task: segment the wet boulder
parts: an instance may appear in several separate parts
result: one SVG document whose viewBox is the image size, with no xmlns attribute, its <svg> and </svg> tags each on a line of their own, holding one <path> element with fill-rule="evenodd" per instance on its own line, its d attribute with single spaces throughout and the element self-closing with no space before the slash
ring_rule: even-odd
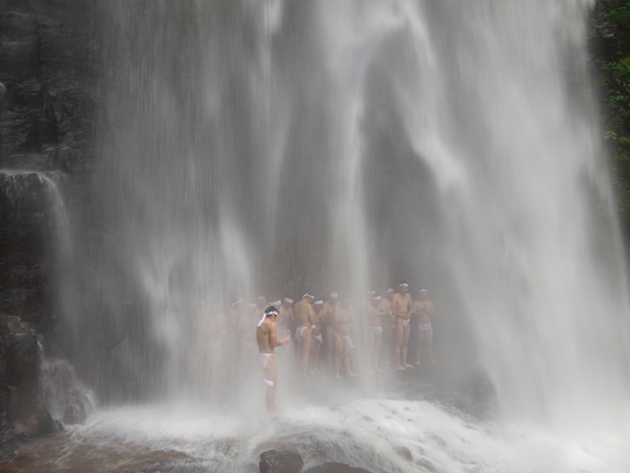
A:
<svg viewBox="0 0 630 473">
<path fill-rule="evenodd" d="M 291 451 L 282 451 L 270 450 L 261 454 L 260 458 L 259 469 L 260 473 L 299 473 L 303 466 L 303 461 L 301 457 L 297 452 Z"/>
<path fill-rule="evenodd" d="M 360 468 L 352 467 L 348 465 L 343 463 L 333 462 L 327 462 L 308 469 L 303 473 L 372 473 L 368 471 Z"/>
</svg>

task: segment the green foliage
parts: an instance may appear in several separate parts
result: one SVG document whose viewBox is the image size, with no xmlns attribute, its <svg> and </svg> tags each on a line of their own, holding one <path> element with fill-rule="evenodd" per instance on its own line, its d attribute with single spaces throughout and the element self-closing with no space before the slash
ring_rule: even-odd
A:
<svg viewBox="0 0 630 473">
<path fill-rule="evenodd" d="M 611 23 L 616 25 L 621 28 L 630 29 L 630 2 L 620 2 L 626 4 L 616 8 L 604 16 L 605 20 Z M 611 1 L 606 3 L 612 3 Z"/>
<path fill-rule="evenodd" d="M 630 179 L 630 0 L 602 0 L 596 10 L 598 17 L 594 18 L 596 27 L 595 31 L 602 35 L 600 39 L 606 47 L 596 59 L 595 63 L 600 73 L 600 83 L 605 130 L 604 137 L 612 153 L 616 170 L 616 180 L 620 185 L 620 192 L 628 195 L 621 196 L 620 208 L 623 214 L 630 220 L 630 195 L 628 191 Z"/>
</svg>

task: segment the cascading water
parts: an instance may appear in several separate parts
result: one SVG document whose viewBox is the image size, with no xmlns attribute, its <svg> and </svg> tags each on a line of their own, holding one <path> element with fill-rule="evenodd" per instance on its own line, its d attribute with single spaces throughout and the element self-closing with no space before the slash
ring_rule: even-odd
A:
<svg viewBox="0 0 630 473">
<path fill-rule="evenodd" d="M 588 78 L 586 17 L 590 2 L 574 0 L 478 2 L 417 0 L 284 2 L 280 0 L 219 2 L 154 0 L 143 2 L 107 2 L 111 30 L 110 75 L 104 84 L 112 133 L 95 192 L 102 205 L 103 247 L 90 250 L 89 300 L 75 306 L 75 333 L 85 333 L 95 320 L 85 315 L 96 294 L 111 340 L 74 339 L 77 353 L 106 380 L 132 379 L 174 399 L 184 399 L 202 386 L 204 338 L 196 337 L 205 322 L 201 304 L 212 297 L 226 308 L 236 296 L 299 296 L 304 292 L 338 290 L 347 298 L 360 300 L 370 288 L 381 290 L 401 279 L 430 287 L 438 308 L 436 341 L 443 372 L 456 376 L 481 368 L 497 388 L 501 414 L 505 419 L 532 418 L 563 428 L 621 415 L 628 392 L 628 334 L 625 266 Z M 622 471 L 628 460 L 618 453 L 628 441 L 628 423 L 587 455 L 582 448 L 596 437 L 562 440 L 537 432 L 485 426 L 471 434 L 463 421 L 422 403 L 362 401 L 359 407 L 320 412 L 313 406 L 287 415 L 286 427 L 311 432 L 310 442 L 327 432 L 340 432 L 339 448 L 359 463 L 391 472 L 427 468 L 427 460 L 441 471 L 582 471 Z M 102 413 L 86 431 L 161 445 L 177 443 L 177 435 L 158 439 L 148 434 L 159 428 L 136 411 Z M 396 442 L 387 437 L 373 462 L 360 463 L 358 452 L 388 424 L 409 440 L 410 460 L 396 457 Z M 263 445 L 287 438 L 252 426 L 253 434 L 226 433 L 240 438 L 232 451 L 250 460 Z M 262 409 L 262 383 L 255 375 L 237 385 L 219 385 L 249 405 Z M 353 444 L 344 425 L 365 420 L 366 438 Z M 230 455 L 189 447 L 200 458 Z M 318 415 L 330 416 L 330 428 L 315 421 Z M 435 433 L 448 424 L 451 438 Z M 111 350 L 111 360 L 103 362 L 102 349 Z M 307 450 L 306 441 L 294 440 L 297 449 Z M 334 390 L 338 403 L 347 396 Z"/>
</svg>

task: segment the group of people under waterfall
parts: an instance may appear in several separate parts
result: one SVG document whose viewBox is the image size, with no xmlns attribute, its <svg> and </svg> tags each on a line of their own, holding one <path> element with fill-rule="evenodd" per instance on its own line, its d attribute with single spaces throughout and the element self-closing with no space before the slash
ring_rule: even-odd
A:
<svg viewBox="0 0 630 473">
<path fill-rule="evenodd" d="M 213 366 L 221 365 L 221 353 L 229 338 L 236 351 L 235 362 L 243 366 L 256 355 L 267 386 L 267 407 L 273 412 L 277 377 L 275 348 L 290 344 L 294 347 L 290 356 L 294 359 L 295 369 L 303 379 L 328 371 L 336 378 L 356 376 L 354 350 L 357 336 L 361 336 L 369 354 L 369 371 L 379 374 L 387 364 L 398 371 L 411 370 L 421 365 L 421 353 L 426 352 L 426 362 L 434 364 L 432 317 L 436 312 L 425 288 L 420 288 L 414 301 L 409 291 L 409 284 L 401 281 L 396 292 L 393 288 L 387 289 L 382 296 L 371 290 L 365 300 L 355 303 L 340 299 L 338 292 L 331 292 L 324 301 L 307 292 L 296 302 L 287 297 L 269 304 L 265 296 L 259 296 L 248 305 L 243 298 L 233 301 L 228 318 L 221 312 L 216 304 L 210 312 L 209 356 L 214 361 Z M 408 349 L 412 323 L 417 325 L 417 348 L 414 361 L 408 360 Z"/>
</svg>

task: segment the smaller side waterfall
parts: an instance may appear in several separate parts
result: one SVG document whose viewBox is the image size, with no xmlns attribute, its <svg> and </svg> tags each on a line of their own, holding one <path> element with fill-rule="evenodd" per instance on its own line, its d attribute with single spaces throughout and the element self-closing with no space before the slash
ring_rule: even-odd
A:
<svg viewBox="0 0 630 473">
<path fill-rule="evenodd" d="M 64 424 L 82 424 L 95 409 L 97 405 L 97 398 L 93 391 L 87 386 L 79 381 L 74 368 L 66 359 L 47 358 L 42 355 L 40 367 L 40 396 L 45 403 L 53 419 Z"/>
</svg>

